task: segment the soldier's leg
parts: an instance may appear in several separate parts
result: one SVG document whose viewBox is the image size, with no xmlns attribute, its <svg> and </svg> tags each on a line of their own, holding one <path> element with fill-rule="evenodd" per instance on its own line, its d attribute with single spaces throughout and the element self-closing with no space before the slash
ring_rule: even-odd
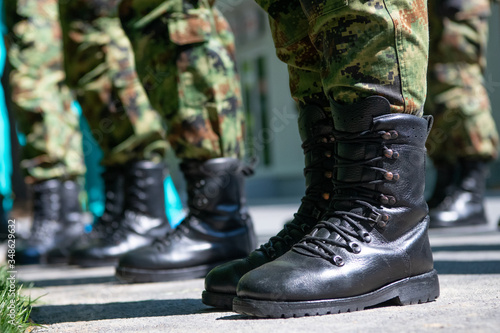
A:
<svg viewBox="0 0 500 333">
<path fill-rule="evenodd" d="M 305 34 L 296 38 L 288 38 L 290 34 L 280 33 L 275 22 L 271 18 L 271 24 L 275 44 L 279 58 L 288 64 L 289 82 L 292 97 L 297 102 L 299 111 L 298 126 L 303 145 L 305 160 L 306 193 L 298 210 L 294 217 L 278 234 L 252 253 L 246 258 L 233 261 L 215 268 L 207 275 L 202 299 L 205 304 L 217 307 L 232 309 L 232 300 L 236 295 L 237 283 L 242 276 L 252 270 L 276 259 L 288 251 L 293 245 L 301 240 L 318 222 L 328 207 L 333 191 L 332 177 L 334 141 L 331 132 L 333 128 L 333 122 L 327 97 L 324 93 L 319 72 L 319 65 L 320 55 L 307 36 L 308 23 L 301 8 L 288 1 L 283 3 L 283 7 L 278 8 L 280 15 L 287 15 L 293 20 L 295 25 Z"/>
<path fill-rule="evenodd" d="M 34 215 L 31 236 L 26 242 L 19 245 L 16 260 L 20 264 L 37 263 L 47 260 L 47 253 L 54 248 L 65 248 L 71 240 L 81 235 L 84 226 L 79 223 L 79 186 L 75 180 L 85 172 L 82 150 L 82 139 L 79 131 L 78 116 L 71 108 L 71 97 L 68 89 L 64 82 L 64 75 L 61 42 L 57 37 L 60 33 L 56 0 L 20 0 L 4 2 L 8 29 L 6 41 L 10 68 L 11 99 L 19 130 L 26 137 L 26 144 L 21 151 L 21 166 L 26 175 L 26 182 L 33 184 Z"/>
<path fill-rule="evenodd" d="M 162 120 L 160 116 L 151 106 L 135 70 L 134 58 L 130 43 L 124 33 L 116 13 L 117 1 L 77 0 L 79 1 L 61 1 L 60 5 L 66 60 L 65 66 L 68 77 L 68 81 L 75 92 L 91 128 L 92 133 L 104 152 L 102 163 L 106 168 L 104 179 L 106 195 L 105 212 L 96 222 L 89 238 L 76 245 L 71 254 L 70 263 L 88 266 L 114 264 L 119 256 L 136 248 L 151 244 L 154 239 L 164 235 L 169 228 L 165 213 L 165 204 L 163 183 L 166 172 L 163 161 L 168 145 Z"/>
<path fill-rule="evenodd" d="M 185 176 L 187 184 L 189 215 L 173 233 L 166 238 L 164 246 L 146 248 L 123 257 L 117 269 L 118 278 L 128 281 L 153 281 L 200 277 L 204 276 L 211 267 L 228 260 L 245 256 L 253 249 L 255 241 L 252 224 L 245 201 L 243 185 L 246 170 L 239 159 L 243 157 L 242 107 L 240 85 L 230 45 L 233 37 L 227 25 L 217 25 L 209 1 L 150 1 L 126 0 L 121 3 L 120 17 L 134 48 L 139 75 L 154 107 L 161 111 L 167 121 L 169 140 L 177 156 L 182 160 L 181 169 Z"/>
<path fill-rule="evenodd" d="M 399 305 L 433 301 L 439 294 L 439 286 L 432 259 L 427 233 L 429 221 L 427 207 L 423 196 L 425 167 L 425 142 L 430 124 L 429 120 L 421 118 L 425 97 L 428 38 L 426 1 L 421 0 L 377 1 L 333 1 L 304 0 L 294 2 L 302 7 L 309 23 L 309 29 L 296 28 L 296 21 L 289 20 L 280 6 L 282 1 L 260 1 L 283 33 L 291 33 L 290 39 L 303 37 L 308 30 L 311 41 L 321 55 L 320 74 L 324 90 L 331 103 L 334 128 L 330 134 L 335 137 L 334 151 L 335 167 L 331 169 L 334 183 L 334 192 L 330 208 L 313 230 L 283 256 L 244 275 L 238 283 L 237 296 L 233 301 L 233 311 L 250 315 L 268 317 L 290 317 L 353 311 L 396 298 Z"/>
<path fill-rule="evenodd" d="M 429 61 L 429 90 L 426 105 L 426 112 L 435 116 L 435 124 L 430 134 L 427 146 L 430 155 L 436 167 L 438 176 L 434 191 L 429 203 L 431 209 L 431 227 L 443 227 L 487 223 L 484 212 L 483 201 L 488 162 L 497 157 L 498 135 L 491 113 L 490 101 L 485 86 L 484 73 L 486 65 L 486 49 L 488 34 L 488 19 L 490 15 L 490 0 L 484 0 L 471 2 L 446 0 L 430 2 L 430 17 L 431 45 Z"/>
</svg>

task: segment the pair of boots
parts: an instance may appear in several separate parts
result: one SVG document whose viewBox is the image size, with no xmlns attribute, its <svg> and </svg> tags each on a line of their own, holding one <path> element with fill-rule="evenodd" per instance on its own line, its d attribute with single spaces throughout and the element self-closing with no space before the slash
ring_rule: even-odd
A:
<svg viewBox="0 0 500 333">
<path fill-rule="evenodd" d="M 145 282 L 166 281 L 204 277 L 211 269 L 220 264 L 231 260 L 244 257 L 255 248 L 256 242 L 252 221 L 246 203 L 244 192 L 244 177 L 252 171 L 243 166 L 239 160 L 232 158 L 215 158 L 205 162 L 193 161 L 185 161 L 180 165 L 186 179 L 188 199 L 188 215 L 175 230 L 159 238 L 149 246 L 128 253 L 120 258 L 116 273 L 117 278 L 126 282 Z"/>
<path fill-rule="evenodd" d="M 389 101 L 382 97 L 372 97 L 354 105 L 342 106 L 332 103 L 334 119 L 329 121 L 323 106 L 302 106 L 299 128 L 307 134 L 305 139 L 307 191 L 295 219 L 265 245 L 251 253 L 247 258 L 230 262 L 216 268 L 207 275 L 202 300 L 207 305 L 231 309 L 242 314 L 261 317 L 293 317 L 355 311 L 391 300 L 400 305 L 432 301 L 439 296 L 439 284 L 433 261 L 427 233 L 429 223 L 428 208 L 424 199 L 425 157 L 425 143 L 432 120 L 404 114 L 391 114 Z"/>
<path fill-rule="evenodd" d="M 28 239 L 20 239 L 17 244 L 16 249 L 16 264 L 22 265 L 46 263 L 57 263 L 64 259 L 57 255 L 52 255 L 52 251 L 67 251 L 75 240 L 82 236 L 84 232 L 84 225 L 81 221 L 81 209 L 78 197 L 80 192 L 80 187 L 77 182 L 70 180 L 50 179 L 33 184 L 33 220 L 30 235 Z"/>
<path fill-rule="evenodd" d="M 104 175 L 106 194 L 105 211 L 85 240 L 71 251 L 70 264 L 77 264 L 82 266 L 117 265 L 117 278 L 127 282 L 148 282 L 203 277 L 215 266 L 226 261 L 246 256 L 255 246 L 255 239 L 252 222 L 245 203 L 243 183 L 246 170 L 236 158 L 215 158 L 202 163 L 197 161 L 185 161 L 181 166 L 187 182 L 189 215 L 174 231 L 171 230 L 165 214 L 165 198 L 163 182 L 166 170 L 164 165 L 146 161 L 135 162 L 122 169 L 108 169 Z"/>
<path fill-rule="evenodd" d="M 487 162 L 479 160 L 471 160 L 461 159 L 457 165 L 444 165 L 436 167 L 437 173 L 437 178 L 435 187 L 432 195 L 428 202 L 431 217 L 430 228 L 440 228 L 487 224 L 487 220 L 485 215 L 484 202 L 485 183 L 488 172 Z"/>
</svg>

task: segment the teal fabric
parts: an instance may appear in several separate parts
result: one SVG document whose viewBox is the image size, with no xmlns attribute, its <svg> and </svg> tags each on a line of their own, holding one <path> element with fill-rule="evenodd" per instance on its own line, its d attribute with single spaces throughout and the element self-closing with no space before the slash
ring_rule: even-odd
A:
<svg viewBox="0 0 500 333">
<path fill-rule="evenodd" d="M 3 87 L 0 84 L 0 193 L 4 198 L 4 207 L 6 211 L 10 211 L 12 204 L 12 188 L 11 184 L 12 166 L 12 161 L 9 122 Z M 3 37 L 0 42 L 0 76 L 2 76 L 4 71 L 6 52 Z M 0 27 L 1 33 L 3 36 L 5 32 L 3 11 L 1 11 L 0 20 Z M 0 0 L 0 8 L 3 8 L 3 0 Z"/>
</svg>

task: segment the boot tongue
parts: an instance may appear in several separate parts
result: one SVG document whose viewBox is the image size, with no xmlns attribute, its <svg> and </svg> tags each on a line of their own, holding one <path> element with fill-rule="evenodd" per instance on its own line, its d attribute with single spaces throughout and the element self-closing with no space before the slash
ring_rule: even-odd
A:
<svg viewBox="0 0 500 333">
<path fill-rule="evenodd" d="M 341 132 L 355 133 L 369 130 L 373 121 L 373 118 L 390 113 L 390 104 L 388 100 L 383 97 L 377 96 L 371 96 L 358 103 L 349 105 L 341 105 L 332 101 L 332 106 L 335 129 Z"/>
</svg>

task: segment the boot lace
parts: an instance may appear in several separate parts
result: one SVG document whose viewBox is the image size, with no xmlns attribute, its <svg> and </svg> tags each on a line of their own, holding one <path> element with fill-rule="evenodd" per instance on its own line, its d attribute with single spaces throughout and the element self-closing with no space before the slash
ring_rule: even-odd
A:
<svg viewBox="0 0 500 333">
<path fill-rule="evenodd" d="M 333 136 L 315 135 L 310 139 L 305 141 L 302 145 L 305 154 L 312 152 L 322 157 L 310 163 L 304 170 L 304 175 L 311 173 L 322 173 L 326 179 L 315 179 L 307 188 L 304 195 L 301 200 L 302 205 L 310 206 L 314 207 L 312 214 L 306 214 L 299 209 L 291 222 L 285 224 L 282 230 L 276 235 L 270 238 L 268 242 L 261 245 L 258 250 L 264 252 L 269 258 L 275 258 L 281 254 L 277 249 L 277 244 L 283 244 L 288 248 L 290 248 L 312 229 L 321 216 L 325 209 L 321 209 L 322 205 L 327 206 L 331 195 L 332 189 L 331 179 L 333 174 L 331 169 L 325 168 L 326 161 L 332 158 L 333 154 L 335 138 Z M 326 204 L 321 204 L 322 200 Z M 292 231 L 299 231 L 295 233 Z"/>
<path fill-rule="evenodd" d="M 387 147 L 386 141 L 397 139 L 398 135 L 397 131 L 365 131 L 359 133 L 351 134 L 336 132 L 335 136 L 338 143 L 346 143 L 375 144 L 381 146 L 382 155 L 359 161 L 355 161 L 342 157 L 337 154 L 333 155 L 336 161 L 335 169 L 361 168 L 375 171 L 381 175 L 371 180 L 355 182 L 347 182 L 339 180 L 333 180 L 334 188 L 334 194 L 333 201 L 337 207 L 348 207 L 349 210 L 336 210 L 331 204 L 323 220 L 316 225 L 314 230 L 326 229 L 329 233 L 338 235 L 338 237 L 330 238 L 314 236 L 315 232 L 303 238 L 295 247 L 332 262 L 338 266 L 344 266 L 344 260 L 335 251 L 335 247 L 341 247 L 358 254 L 362 249 L 357 242 L 371 243 L 371 237 L 367 229 L 363 225 L 363 223 L 384 228 L 389 220 L 390 216 L 380 211 L 381 205 L 396 205 L 396 198 L 381 193 L 374 189 L 376 185 L 389 181 L 397 181 L 400 176 L 376 165 L 384 159 L 398 159 L 399 153 Z"/>
</svg>

